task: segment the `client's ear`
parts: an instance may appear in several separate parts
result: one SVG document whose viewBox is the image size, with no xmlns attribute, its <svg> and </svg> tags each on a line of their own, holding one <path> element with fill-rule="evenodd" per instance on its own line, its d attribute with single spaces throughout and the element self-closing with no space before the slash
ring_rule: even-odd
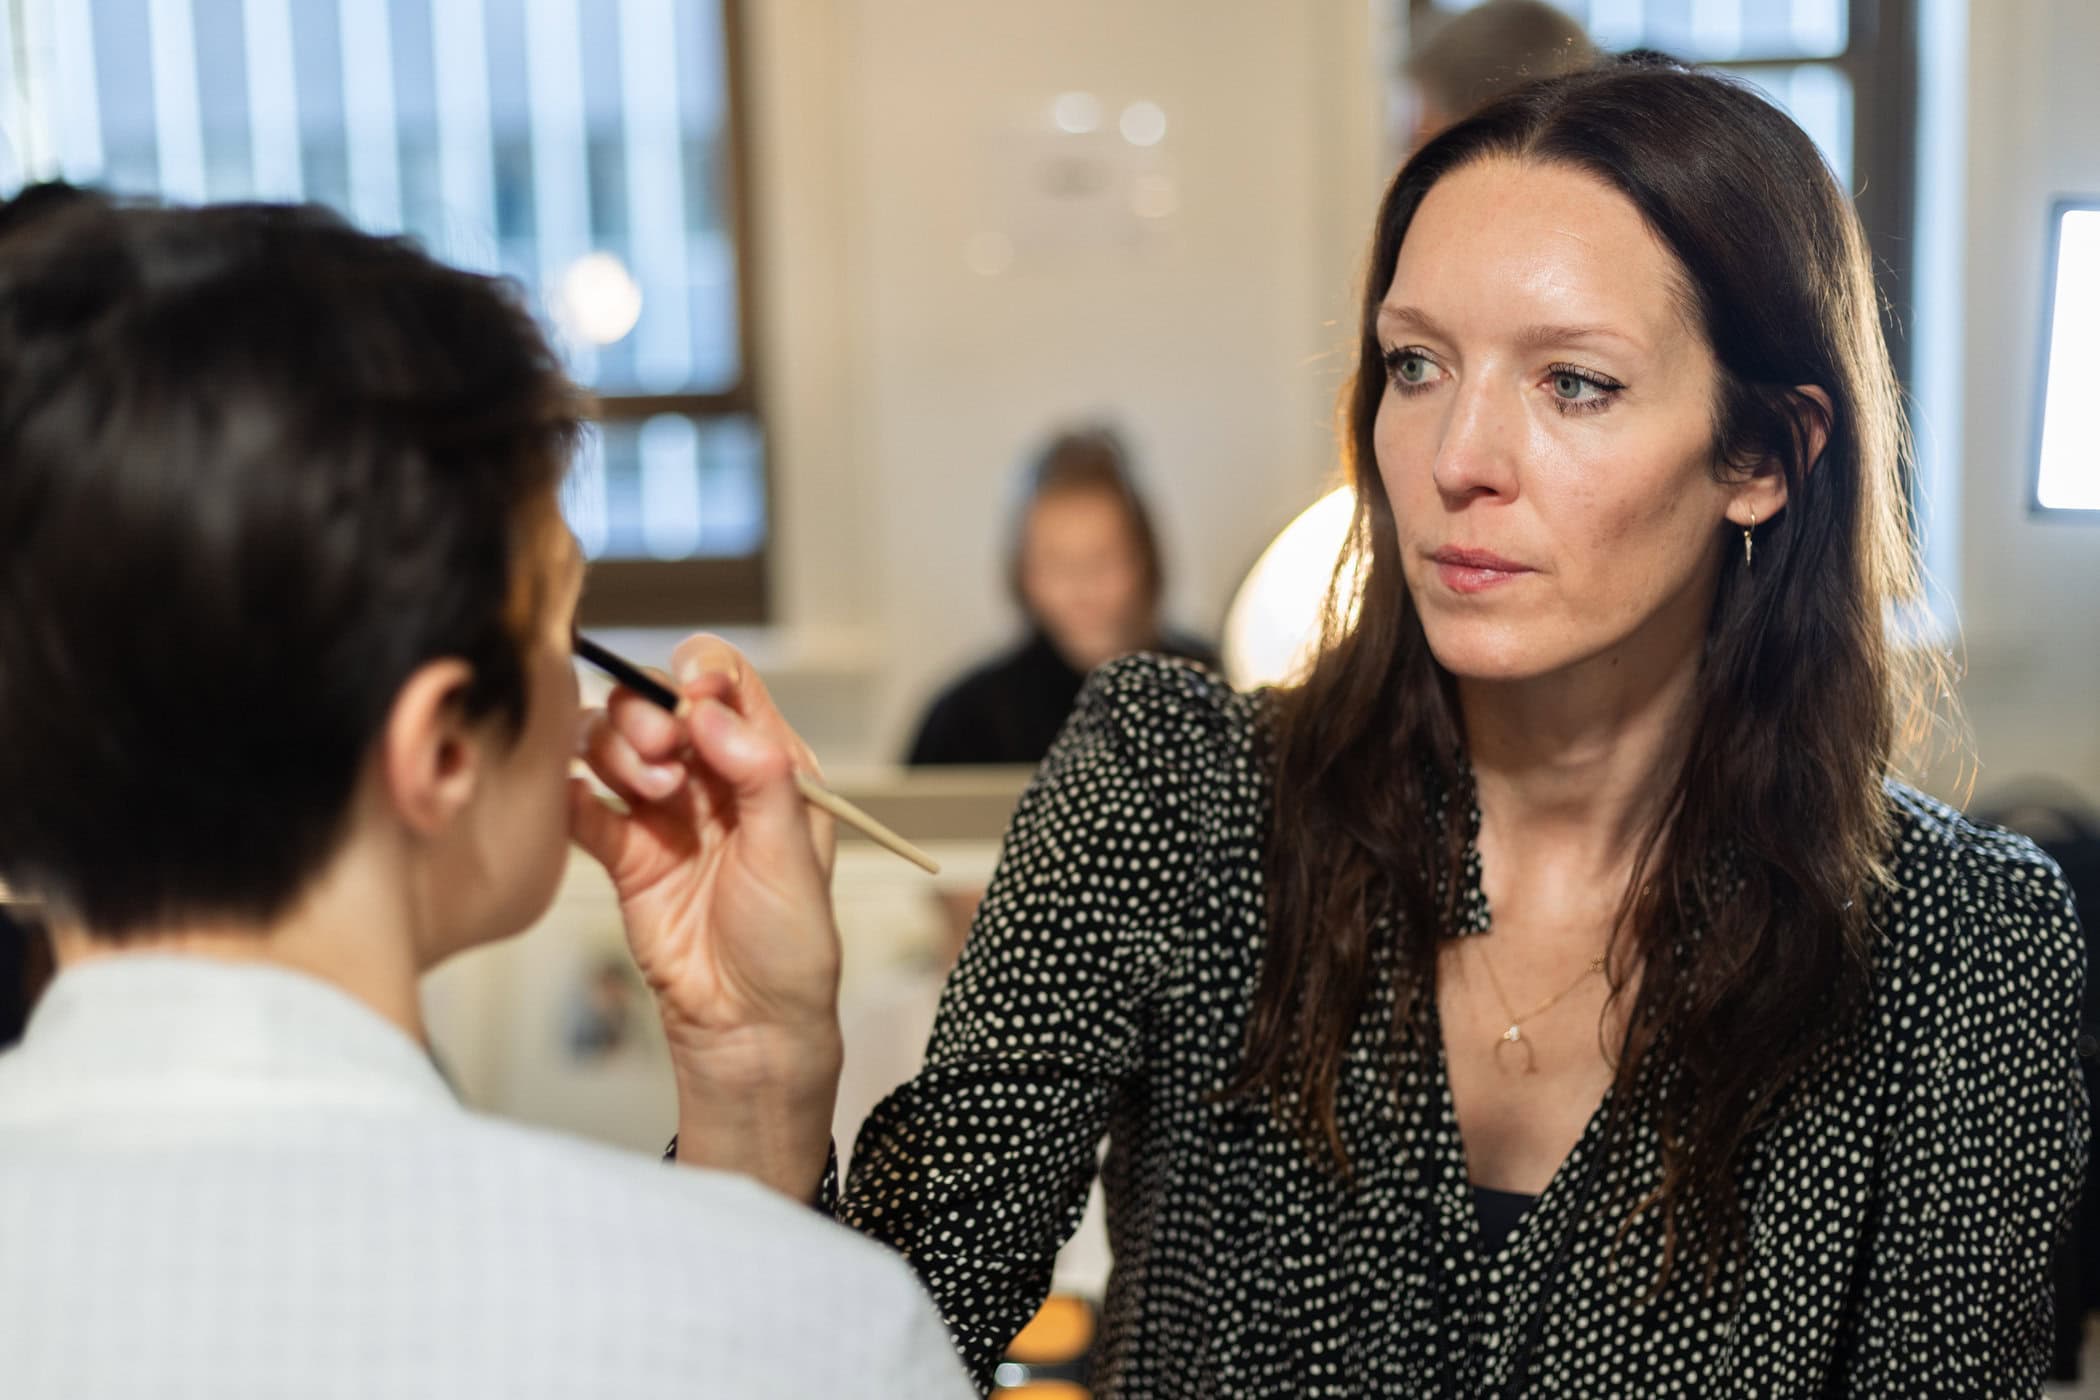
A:
<svg viewBox="0 0 2100 1400">
<path fill-rule="evenodd" d="M 453 657 L 428 663 L 414 672 L 398 693 L 382 733 L 380 759 L 386 795 L 395 812 L 410 829 L 425 836 L 438 834 L 474 799 L 484 750 L 479 735 L 466 718 L 464 699 L 473 674 L 467 664 Z"/>
</svg>

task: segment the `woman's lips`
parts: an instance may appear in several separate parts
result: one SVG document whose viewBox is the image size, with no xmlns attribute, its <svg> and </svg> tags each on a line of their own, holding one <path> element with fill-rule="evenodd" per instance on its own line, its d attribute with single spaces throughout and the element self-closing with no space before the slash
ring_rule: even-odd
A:
<svg viewBox="0 0 2100 1400">
<path fill-rule="evenodd" d="M 1529 568 L 1486 551 L 1446 548 L 1432 555 L 1439 579 L 1445 587 L 1458 594 L 1477 594 L 1506 585 L 1534 571 Z"/>
</svg>

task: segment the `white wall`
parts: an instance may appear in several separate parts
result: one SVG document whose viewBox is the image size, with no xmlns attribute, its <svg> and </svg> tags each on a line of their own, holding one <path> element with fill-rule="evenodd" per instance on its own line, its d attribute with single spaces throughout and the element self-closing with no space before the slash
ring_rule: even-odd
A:
<svg viewBox="0 0 2100 1400">
<path fill-rule="evenodd" d="M 2092 0 L 1973 0 L 1968 18 L 1967 141 L 1961 344 L 1961 617 L 1968 646 L 1969 677 L 1961 687 L 1981 768 L 1976 791 L 1987 799 L 1994 786 L 2035 773 L 2070 782 L 2100 803 L 2100 525 L 2043 520 L 2027 514 L 2035 439 L 2040 307 L 2048 204 L 2060 194 L 2100 195 L 2100 89 L 2092 67 L 2100 55 L 2100 4 Z"/>
<path fill-rule="evenodd" d="M 1074 415 L 1108 415 L 1123 424 L 1141 455 L 1173 570 L 1169 611 L 1184 624 L 1214 629 L 1238 575 L 1335 465 L 1330 421 L 1357 258 L 1380 187 L 1380 95 L 1372 0 L 1071 0 L 1051 6 L 963 0 L 763 0 L 748 6 L 765 385 L 775 455 L 779 612 L 788 639 L 781 698 L 831 762 L 883 759 L 899 748 L 921 702 L 949 672 L 1004 640 L 1013 628 L 997 561 L 1013 465 L 1048 427 Z M 964 252 L 974 234 L 1026 236 L 1002 190 L 1059 92 L 1097 92 L 1110 113 L 1137 98 L 1159 102 L 1170 122 L 1159 152 L 1182 204 L 1168 231 L 1136 247 L 1023 248 L 1000 276 L 973 273 Z"/>
</svg>

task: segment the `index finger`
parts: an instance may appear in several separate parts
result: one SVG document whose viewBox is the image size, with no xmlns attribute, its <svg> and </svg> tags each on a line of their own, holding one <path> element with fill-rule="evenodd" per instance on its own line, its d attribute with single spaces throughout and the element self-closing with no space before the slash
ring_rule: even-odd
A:
<svg viewBox="0 0 2100 1400">
<path fill-rule="evenodd" d="M 814 755 L 779 710 L 758 672 L 738 649 L 716 634 L 700 633 L 686 638 L 673 652 L 672 667 L 681 694 L 695 700 L 717 699 L 769 738 L 787 748 L 798 767 L 815 779 L 822 776 Z"/>
<path fill-rule="evenodd" d="M 609 695 L 605 708 L 613 728 L 648 763 L 666 763 L 676 760 L 687 743 L 687 729 L 682 720 L 651 700 L 624 687 L 616 687 Z"/>
</svg>

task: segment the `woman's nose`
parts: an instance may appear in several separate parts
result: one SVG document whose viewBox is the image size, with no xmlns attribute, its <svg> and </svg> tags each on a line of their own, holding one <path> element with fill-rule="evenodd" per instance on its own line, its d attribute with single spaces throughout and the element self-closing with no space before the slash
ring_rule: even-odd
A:
<svg viewBox="0 0 2100 1400">
<path fill-rule="evenodd" d="M 1491 383 L 1481 382 L 1462 387 L 1455 399 L 1433 462 L 1433 477 L 1440 493 L 1454 502 L 1482 496 L 1513 498 L 1517 491 L 1516 455 L 1517 407 Z"/>
</svg>

